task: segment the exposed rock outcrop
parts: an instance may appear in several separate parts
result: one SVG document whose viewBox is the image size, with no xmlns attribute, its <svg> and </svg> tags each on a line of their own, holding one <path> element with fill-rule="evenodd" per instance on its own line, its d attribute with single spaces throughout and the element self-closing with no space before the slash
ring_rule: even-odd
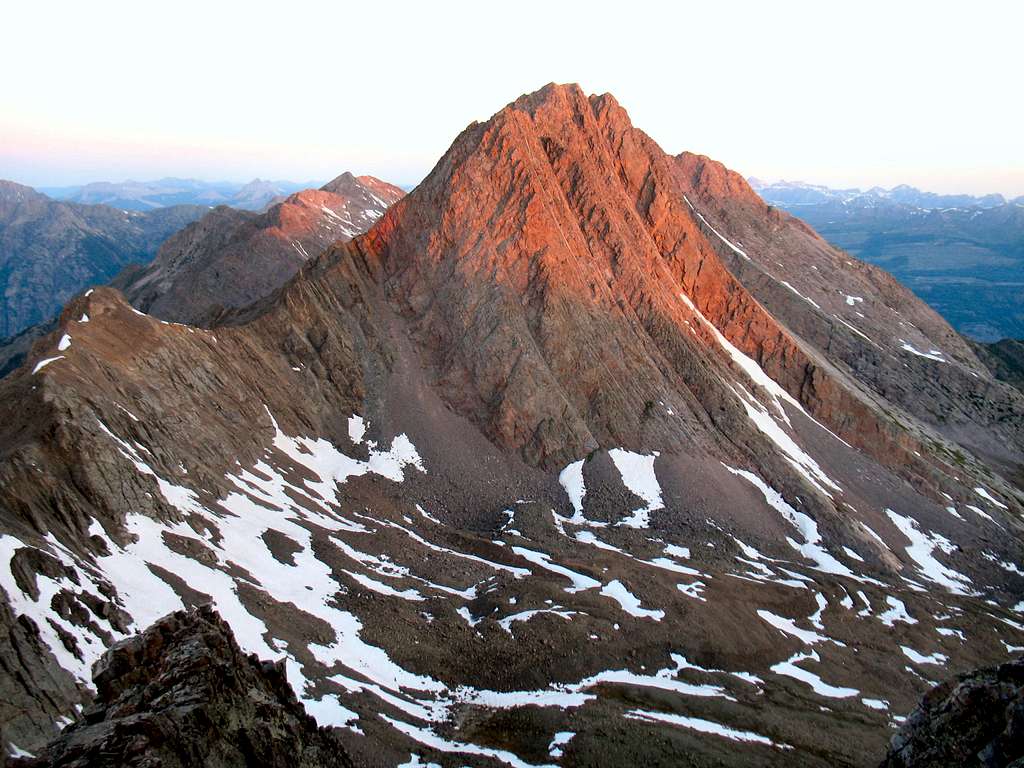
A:
<svg viewBox="0 0 1024 768">
<path fill-rule="evenodd" d="M 927 693 L 892 739 L 889 752 L 881 768 L 1004 768 L 1024 766 L 1024 658 L 1000 665 L 968 672 L 937 686 Z"/>
<path fill-rule="evenodd" d="M 56 723 L 67 722 L 69 713 L 87 700 L 85 692 L 77 689 L 71 675 L 59 666 L 50 663 L 47 649 L 39 634 L 38 626 L 26 616 L 15 616 L 8 604 L 0 604 L 0 747 L 5 753 L 10 745 L 31 745 L 37 742 L 42 734 L 50 735 L 56 732 Z"/>
<path fill-rule="evenodd" d="M 240 651 L 229 626 L 209 606 L 170 614 L 141 633 L 112 647 L 94 666 L 95 698 L 81 715 L 35 757 L 10 760 L 11 768 L 96 768 L 130 766 L 141 768 L 185 768 L 202 765 L 208 768 L 239 768 L 246 766 L 325 768 L 351 768 L 352 762 L 333 732 L 318 727 L 312 717 L 306 714 L 287 681 L 284 662 L 261 661 Z"/>
</svg>

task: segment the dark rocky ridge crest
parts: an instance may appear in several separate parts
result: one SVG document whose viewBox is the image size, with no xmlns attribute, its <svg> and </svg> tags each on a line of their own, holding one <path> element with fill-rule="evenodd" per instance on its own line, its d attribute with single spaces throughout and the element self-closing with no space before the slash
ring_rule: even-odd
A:
<svg viewBox="0 0 1024 768">
<path fill-rule="evenodd" d="M 352 763 L 342 745 L 330 730 L 319 728 L 299 703 L 286 679 L 284 662 L 266 662 L 241 652 L 228 625 L 208 606 L 170 614 L 141 633 L 112 647 L 94 666 L 95 700 L 85 707 L 79 719 L 68 726 L 34 758 L 10 759 L 7 764 L 13 768 L 94 768 L 122 766 L 180 768 L 202 765 L 211 768 L 252 766 L 322 768 L 351 768 Z"/>
<path fill-rule="evenodd" d="M 955 766 L 962 768 L 1019 768 L 1024 765 L 1024 659 L 1017 659 L 1001 665 L 972 671 L 940 684 L 927 693 L 892 739 L 889 752 L 880 768 L 945 768 Z"/>
</svg>

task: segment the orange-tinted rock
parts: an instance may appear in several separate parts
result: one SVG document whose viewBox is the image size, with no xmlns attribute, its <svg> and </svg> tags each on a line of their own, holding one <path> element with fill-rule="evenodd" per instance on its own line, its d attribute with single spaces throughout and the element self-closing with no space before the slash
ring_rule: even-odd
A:
<svg viewBox="0 0 1024 768">
<path fill-rule="evenodd" d="M 322 188 L 299 191 L 261 214 L 221 206 L 170 238 L 149 266 L 126 271 L 114 282 L 136 307 L 165 319 L 208 326 L 223 310 L 245 306 L 272 293 L 297 272 L 301 265 L 337 241 L 346 241 L 370 228 L 390 205 L 405 195 L 401 189 L 370 176 L 356 177 L 346 172 Z"/>
</svg>

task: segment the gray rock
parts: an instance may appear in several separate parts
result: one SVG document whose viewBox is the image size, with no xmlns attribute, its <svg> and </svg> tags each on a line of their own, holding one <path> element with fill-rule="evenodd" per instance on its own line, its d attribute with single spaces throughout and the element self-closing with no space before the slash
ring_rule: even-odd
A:
<svg viewBox="0 0 1024 768">
<path fill-rule="evenodd" d="M 893 736 L 883 768 L 938 768 L 942 766 L 983 766 L 987 768 L 1001 768 L 1024 765 L 1024 660 L 1017 660 L 999 666 L 984 668 L 961 675 L 937 686 L 927 693 L 898 733 Z"/>
<path fill-rule="evenodd" d="M 171 768 L 202 765 L 211 768 L 234 766 L 304 766 L 308 768 L 348 768 L 353 764 L 332 731 L 319 728 L 298 702 L 287 681 L 283 662 L 262 662 L 241 652 L 227 624 L 208 606 L 170 614 L 145 631 L 112 647 L 94 666 L 95 701 L 35 758 L 13 759 L 8 764 L 25 768 L 96 766 L 129 766 Z"/>
</svg>

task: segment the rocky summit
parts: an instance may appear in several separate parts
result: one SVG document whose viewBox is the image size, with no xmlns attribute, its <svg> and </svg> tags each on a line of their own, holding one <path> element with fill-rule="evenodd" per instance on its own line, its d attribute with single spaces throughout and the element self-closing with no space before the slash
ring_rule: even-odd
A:
<svg viewBox="0 0 1024 768">
<path fill-rule="evenodd" d="M 890 739 L 933 681 L 1005 658 L 1023 649 L 1024 392 L 998 378 L 943 320 L 885 273 L 831 247 L 801 222 L 765 204 L 740 176 L 704 156 L 665 154 L 610 95 L 587 96 L 576 86 L 550 85 L 465 128 L 425 180 L 361 235 L 310 258 L 283 288 L 246 306 L 226 307 L 200 327 L 144 313 L 113 288 L 98 288 L 69 302 L 56 329 L 0 387 L 0 584 L 7 596 L 0 641 L 9 643 L 0 680 L 0 719 L 7 751 L 36 751 L 99 693 L 89 670 L 107 649 L 175 610 L 211 603 L 232 629 L 243 652 L 281 663 L 297 699 L 321 726 L 332 726 L 355 765 L 605 765 L 868 766 L 883 760 Z"/>
</svg>

